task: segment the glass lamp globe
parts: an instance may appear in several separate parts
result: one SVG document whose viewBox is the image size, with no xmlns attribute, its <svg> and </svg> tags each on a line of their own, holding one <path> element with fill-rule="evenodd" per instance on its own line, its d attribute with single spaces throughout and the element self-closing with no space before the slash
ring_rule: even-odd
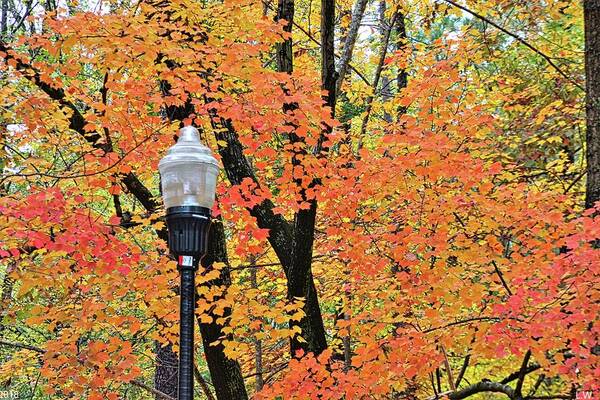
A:
<svg viewBox="0 0 600 400">
<path fill-rule="evenodd" d="M 219 169 L 217 161 L 213 156 L 209 148 L 202 144 L 198 130 L 190 125 L 181 129 L 178 141 L 167 152 L 166 156 L 158 164 L 161 180 L 161 185 L 164 204 L 167 211 L 175 207 L 193 206 L 206 208 L 210 210 L 214 204 L 217 179 Z"/>
</svg>

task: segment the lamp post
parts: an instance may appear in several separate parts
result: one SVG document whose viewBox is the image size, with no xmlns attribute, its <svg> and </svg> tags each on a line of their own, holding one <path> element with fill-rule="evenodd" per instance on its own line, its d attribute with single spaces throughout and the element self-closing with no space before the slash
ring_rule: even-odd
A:
<svg viewBox="0 0 600 400">
<path fill-rule="evenodd" d="M 179 363 L 178 400 L 193 400 L 193 394 L 195 281 L 195 273 L 201 259 L 207 252 L 208 236 L 211 220 L 211 209 L 214 203 L 217 178 L 219 169 L 217 162 L 208 148 L 201 143 L 198 130 L 189 126 L 181 129 L 178 141 L 168 150 L 166 155 L 159 163 L 163 201 L 166 209 L 166 217 L 168 233 L 168 243 L 171 253 L 176 257 L 181 280 L 180 291 L 180 340 Z"/>
</svg>

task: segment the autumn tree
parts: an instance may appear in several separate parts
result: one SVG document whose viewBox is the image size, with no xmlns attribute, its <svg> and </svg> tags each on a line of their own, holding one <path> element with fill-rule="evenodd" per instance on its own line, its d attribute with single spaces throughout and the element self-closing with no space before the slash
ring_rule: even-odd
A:
<svg viewBox="0 0 600 400">
<path fill-rule="evenodd" d="M 51 398 L 175 398 L 177 344 L 177 270 L 167 251 L 156 167 L 180 126 L 195 124 L 223 164 L 209 252 L 197 274 L 198 352 L 196 374 L 200 398 L 460 399 L 493 393 L 508 399 L 571 398 L 579 391 L 594 390 L 598 380 L 599 250 L 593 246 L 600 233 L 593 197 L 594 177 L 594 6 L 557 1 L 382 1 L 345 0 L 213 1 L 173 0 L 165 1 L 45 4 L 2 10 L 1 72 L 2 174 L 0 181 L 0 254 L 3 276 L 0 352 L 0 385 L 24 395 Z"/>
</svg>

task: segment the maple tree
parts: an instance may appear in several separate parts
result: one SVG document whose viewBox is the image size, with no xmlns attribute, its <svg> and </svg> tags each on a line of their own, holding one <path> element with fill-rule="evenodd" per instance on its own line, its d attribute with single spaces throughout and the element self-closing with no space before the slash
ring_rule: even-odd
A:
<svg viewBox="0 0 600 400">
<path fill-rule="evenodd" d="M 196 125 L 222 164 L 209 251 L 198 272 L 196 313 L 203 352 L 196 352 L 197 397 L 212 399 L 394 399 L 477 398 L 573 398 L 580 392 L 598 390 L 600 283 L 598 152 L 599 18 L 595 2 L 540 1 L 378 1 L 242 0 L 217 1 L 150 0 L 98 2 L 2 3 L 0 54 L 1 101 L 0 262 L 3 278 L 0 321 L 0 388 L 37 398 L 176 398 L 178 325 L 176 263 L 168 255 L 156 166 L 181 125 Z"/>
</svg>

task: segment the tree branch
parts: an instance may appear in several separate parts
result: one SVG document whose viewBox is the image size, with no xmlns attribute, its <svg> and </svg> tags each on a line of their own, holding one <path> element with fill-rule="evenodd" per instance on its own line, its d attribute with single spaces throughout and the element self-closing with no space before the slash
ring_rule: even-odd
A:
<svg viewBox="0 0 600 400">
<path fill-rule="evenodd" d="M 34 346 L 20 343 L 6 341 L 0 339 L 0 345 L 17 348 L 30 350 L 33 351 L 43 354 L 46 352 L 44 349 Z"/>
<path fill-rule="evenodd" d="M 64 91 L 62 88 L 56 88 L 43 81 L 39 72 L 29 64 L 23 61 L 16 55 L 15 51 L 2 41 L 0 41 L 0 57 L 4 58 L 7 63 L 13 64 L 14 68 L 53 100 L 57 102 L 60 106 L 66 108 L 71 111 L 71 116 L 69 122 L 69 128 L 77 132 L 89 143 L 95 148 L 100 149 L 107 153 L 113 150 L 110 143 L 102 142 L 102 136 L 96 132 L 86 132 L 84 128 L 87 123 L 85 118 L 81 112 L 72 102 L 68 100 Z M 122 178 L 122 181 L 130 193 L 136 197 L 148 212 L 153 212 L 158 208 L 159 204 L 154 198 L 150 190 L 146 187 L 143 184 L 132 171 Z"/>
<path fill-rule="evenodd" d="M 466 12 L 483 21 L 493 26 L 499 30 L 513 38 L 523 45 L 542 57 L 552 67 L 562 76 L 582 91 L 586 91 L 582 86 L 564 72 L 559 66 L 555 64 L 551 57 L 547 55 L 532 45 L 521 37 L 509 31 L 486 17 L 474 11 L 451 0 L 442 0 L 447 3 Z"/>
<path fill-rule="evenodd" d="M 463 364 L 455 382 L 455 388 L 458 388 L 465 374 L 468 367 L 471 355 L 469 353 L 465 358 L 463 362 Z"/>
<path fill-rule="evenodd" d="M 373 94 L 368 96 L 366 100 L 366 106 L 365 115 L 362 122 L 358 142 L 358 151 L 362 148 L 363 141 L 366 131 L 372 108 L 372 104 L 374 99 L 375 93 L 377 89 L 387 54 L 389 42 L 392 30 L 399 13 L 395 12 L 383 36 L 383 42 L 378 64 L 375 73 L 374 81 L 372 86 L 373 90 Z"/>
<path fill-rule="evenodd" d="M 321 47 L 321 42 L 318 40 L 298 24 L 294 22 L 292 25 L 303 33 L 313 42 L 318 46 Z M 359 70 L 352 65 L 353 64 L 348 63 L 348 67 L 354 71 L 364 82 L 367 86 L 371 86 L 370 82 L 367 79 Z M 263 4 L 269 9 L 274 10 L 271 4 L 263 0 Z M 338 57 L 340 56 L 337 54 L 335 55 Z"/>
<path fill-rule="evenodd" d="M 352 13 L 350 26 L 344 42 L 344 47 L 342 51 L 342 55 L 339 60 L 338 65 L 338 79 L 336 83 L 336 95 L 339 95 L 350 62 L 360 26 L 366 6 L 368 2 L 367 0 L 357 0 L 354 6 Z"/>
<path fill-rule="evenodd" d="M 449 394 L 448 397 L 451 400 L 458 400 L 463 399 L 475 394 L 485 392 L 490 392 L 503 393 L 511 399 L 513 398 L 514 394 L 514 390 L 509 386 L 501 383 L 484 380 L 480 382 L 469 386 L 463 389 Z"/>
<path fill-rule="evenodd" d="M 522 397 L 522 389 L 525 377 L 527 372 L 526 373 L 527 368 L 531 355 L 531 351 L 527 350 L 523 360 L 522 365 L 519 371 L 517 383 L 515 389 L 515 395 L 518 399 Z"/>
<path fill-rule="evenodd" d="M 519 378 L 521 371 L 521 370 L 514 372 L 509 375 L 501 381 L 499 383 L 506 384 L 514 380 Z M 541 368 L 540 364 L 534 363 L 533 363 L 526 368 L 525 369 L 525 374 L 528 374 L 537 370 Z"/>
<path fill-rule="evenodd" d="M 162 392 L 147 385 L 140 381 L 136 380 L 133 380 L 129 382 L 134 386 L 141 388 L 153 394 L 159 398 L 166 400 L 176 400 L 176 399 Z"/>
<path fill-rule="evenodd" d="M 194 365 L 194 375 L 196 380 L 200 385 L 207 399 L 208 400 L 214 400 L 214 397 L 206 381 L 202 376 L 197 366 L 198 365 Z"/>
<path fill-rule="evenodd" d="M 512 296 L 512 292 L 506 282 L 502 273 L 493 259 L 492 262 L 492 263 L 495 269 L 495 271 L 499 278 L 503 286 L 508 293 L 508 294 Z"/>
</svg>

